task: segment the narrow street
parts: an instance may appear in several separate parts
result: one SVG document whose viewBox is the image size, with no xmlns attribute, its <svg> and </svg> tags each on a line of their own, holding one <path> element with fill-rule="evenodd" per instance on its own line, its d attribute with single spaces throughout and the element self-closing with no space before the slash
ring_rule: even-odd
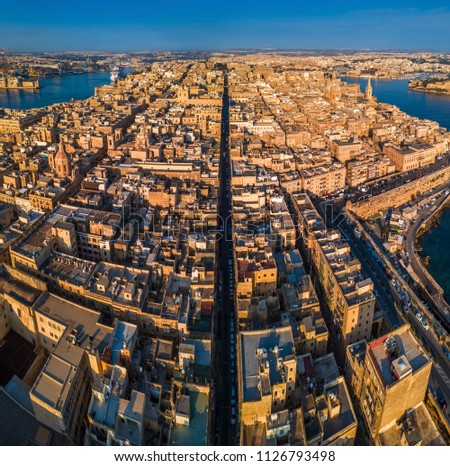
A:
<svg viewBox="0 0 450 466">
<path fill-rule="evenodd" d="M 213 445 L 236 445 L 237 441 L 236 428 L 238 424 L 237 375 L 238 371 L 236 353 L 237 328 L 235 306 L 235 267 L 232 217 L 231 182 L 231 171 L 229 151 L 229 103 L 227 74 L 225 70 L 222 116 L 221 145 L 221 153 L 219 173 L 220 181 L 218 221 L 218 230 L 216 280 L 215 332 L 214 336 L 215 340 L 214 368 L 215 406 Z"/>
</svg>

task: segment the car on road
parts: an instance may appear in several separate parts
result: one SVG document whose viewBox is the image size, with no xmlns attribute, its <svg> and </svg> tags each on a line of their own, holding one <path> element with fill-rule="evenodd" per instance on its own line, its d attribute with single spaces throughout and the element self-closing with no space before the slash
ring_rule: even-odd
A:
<svg viewBox="0 0 450 466">
<path fill-rule="evenodd" d="M 422 318 L 421 323 L 425 330 L 429 330 L 429 326 L 428 322 L 424 319 L 423 320 Z"/>
<path fill-rule="evenodd" d="M 447 408 L 447 402 L 445 398 L 441 388 L 439 386 L 436 391 L 436 399 L 439 405 L 444 412 Z"/>
<path fill-rule="evenodd" d="M 232 406 L 231 413 L 231 424 L 234 425 L 236 424 L 236 409 L 233 407 Z"/>
</svg>

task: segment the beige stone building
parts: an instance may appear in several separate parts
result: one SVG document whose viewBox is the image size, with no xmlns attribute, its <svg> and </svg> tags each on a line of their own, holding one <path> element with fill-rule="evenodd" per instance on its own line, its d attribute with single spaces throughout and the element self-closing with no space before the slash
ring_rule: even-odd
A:
<svg viewBox="0 0 450 466">
<path fill-rule="evenodd" d="M 334 140 L 331 144 L 332 153 L 337 160 L 342 163 L 352 160 L 362 153 L 363 146 L 361 141 L 346 141 Z"/>
<path fill-rule="evenodd" d="M 355 187 L 368 181 L 388 175 L 395 172 L 395 165 L 389 158 L 371 158 L 373 159 L 351 161 L 347 164 L 346 181 L 349 186 Z"/>
<path fill-rule="evenodd" d="M 238 398 L 242 400 L 240 417 L 242 424 L 253 424 L 257 422 L 266 422 L 267 416 L 274 412 L 283 410 L 293 402 L 296 374 L 296 360 L 294 354 L 293 336 L 291 327 L 282 327 L 282 328 L 257 331 L 240 332 L 240 346 L 241 350 L 239 371 L 240 377 L 239 389 L 242 396 Z"/>
<path fill-rule="evenodd" d="M 346 167 L 338 162 L 334 164 L 301 170 L 300 174 L 302 182 L 302 187 L 303 191 L 313 195 L 321 196 L 332 193 L 345 187 Z"/>
<path fill-rule="evenodd" d="M 294 205 L 299 215 L 299 222 L 300 232 L 311 255 L 311 261 L 325 294 L 326 304 L 331 313 L 334 326 L 328 330 L 336 332 L 340 345 L 341 356 L 344 357 L 345 349 L 347 345 L 363 339 L 370 340 L 375 306 L 375 298 L 372 280 L 363 278 L 360 262 L 351 256 L 349 244 L 341 238 L 340 232 L 336 230 L 327 230 L 322 219 L 315 209 L 307 195 L 303 194 L 296 194 L 292 196 Z"/>
<path fill-rule="evenodd" d="M 405 325 L 389 334 L 367 344 L 363 367 L 359 365 L 353 365 L 352 371 L 359 372 L 354 378 L 360 380 L 361 391 L 357 394 L 366 425 L 374 442 L 377 443 L 379 434 L 403 416 L 405 412 L 416 407 L 422 403 L 425 397 L 432 363 L 410 331 L 409 326 Z"/>
<path fill-rule="evenodd" d="M 85 426 L 85 420 L 90 398 L 92 380 L 88 358 L 84 350 L 70 342 L 68 331 L 66 336 L 62 338 L 49 358 L 30 391 L 30 397 L 36 419 L 54 430 L 67 436 L 73 445 L 82 444 Z"/>
<path fill-rule="evenodd" d="M 446 149 L 446 142 L 444 141 L 433 146 L 424 142 L 416 142 L 412 144 L 401 146 L 391 144 L 387 144 L 384 151 L 386 155 L 395 165 L 396 170 L 402 172 L 411 170 L 431 164 L 435 162 L 437 156 L 443 153 Z"/>
</svg>

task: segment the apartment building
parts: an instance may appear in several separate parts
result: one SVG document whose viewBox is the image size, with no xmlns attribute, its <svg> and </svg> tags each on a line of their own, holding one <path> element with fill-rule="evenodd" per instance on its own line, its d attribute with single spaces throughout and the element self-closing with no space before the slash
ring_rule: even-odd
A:
<svg viewBox="0 0 450 466">
<path fill-rule="evenodd" d="M 346 183 L 352 187 L 356 187 L 369 181 L 378 178 L 394 173 L 396 168 L 394 163 L 390 159 L 378 157 L 369 159 L 351 161 L 347 164 L 346 179 Z"/>
<path fill-rule="evenodd" d="M 417 142 L 401 146 L 390 144 L 385 145 L 384 154 L 395 164 L 396 171 L 404 172 L 435 163 L 436 157 L 445 152 L 447 145 L 444 141 L 440 143 L 432 145 L 421 141 L 415 141 Z"/>
<path fill-rule="evenodd" d="M 413 410 L 424 401 L 431 369 L 431 362 L 406 325 L 405 325 L 384 336 L 367 344 L 364 360 L 364 364 L 350 364 L 349 370 L 353 378 L 359 380 L 358 384 L 361 388 L 356 392 L 364 417 L 366 425 L 374 442 L 380 443 L 380 434 L 394 424 L 409 410 Z"/>
<path fill-rule="evenodd" d="M 375 298 L 372 281 L 364 277 L 361 271 L 361 265 L 357 258 L 353 256 L 350 247 L 346 241 L 342 239 L 340 232 L 335 230 L 327 230 L 323 220 L 317 212 L 306 194 L 294 194 L 292 197 L 294 205 L 298 212 L 300 229 L 306 247 L 309 252 L 315 273 L 324 291 L 326 303 L 331 315 L 333 325 L 332 329 L 340 342 L 340 352 L 343 359 L 346 346 L 357 341 L 364 339 L 370 340 L 375 306 Z"/>
<path fill-rule="evenodd" d="M 37 420 L 55 431 L 66 435 L 71 443 L 75 445 L 82 445 L 87 411 L 89 403 L 92 383 L 92 378 L 87 355 L 83 349 L 73 344 L 72 339 L 67 330 L 50 356 L 32 387 L 30 393 L 31 402 Z"/>
<path fill-rule="evenodd" d="M 334 164 L 320 166 L 320 167 L 304 169 L 300 171 L 302 190 L 307 193 L 318 196 L 322 196 L 333 193 L 344 188 L 345 187 L 346 171 L 346 167 L 339 163 L 332 163 Z"/>
</svg>

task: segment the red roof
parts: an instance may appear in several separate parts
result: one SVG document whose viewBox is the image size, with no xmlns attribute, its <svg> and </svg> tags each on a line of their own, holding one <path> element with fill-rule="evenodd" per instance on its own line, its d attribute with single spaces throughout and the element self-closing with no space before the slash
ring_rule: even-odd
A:
<svg viewBox="0 0 450 466">
<path fill-rule="evenodd" d="M 206 316 L 210 316 L 212 315 L 213 303 L 212 301 L 202 301 L 200 311 L 201 309 L 201 315 Z"/>
</svg>

